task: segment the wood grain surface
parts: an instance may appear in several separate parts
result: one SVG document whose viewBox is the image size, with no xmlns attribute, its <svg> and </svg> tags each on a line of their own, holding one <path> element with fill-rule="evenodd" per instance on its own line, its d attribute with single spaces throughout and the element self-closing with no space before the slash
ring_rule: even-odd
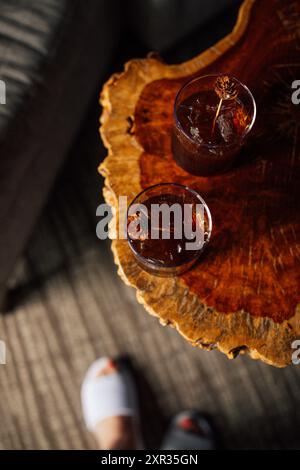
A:
<svg viewBox="0 0 300 470">
<path fill-rule="evenodd" d="M 136 288 L 138 299 L 151 314 L 158 316 L 163 324 L 171 324 L 191 343 L 206 349 L 219 349 L 231 358 L 243 353 L 280 367 L 290 364 L 292 356 L 292 342 L 300 337 L 299 240 L 300 229 L 299 212 L 299 137 L 300 107 L 291 103 L 292 82 L 300 77 L 300 3 L 295 1 L 271 0 L 258 1 L 248 0 L 243 3 L 234 31 L 216 45 L 188 62 L 177 65 L 168 65 L 153 57 L 128 62 L 123 73 L 114 75 L 104 86 L 101 96 L 103 111 L 101 122 L 101 135 L 109 154 L 99 168 L 105 179 L 104 196 L 116 211 L 118 204 L 117 197 L 124 194 L 131 200 L 140 190 L 155 183 L 176 181 L 197 189 L 209 205 L 213 218 L 214 232 L 208 251 L 195 268 L 179 278 L 161 280 L 138 269 L 125 240 L 113 240 L 112 247 L 122 280 Z M 258 109 L 257 120 L 250 139 L 240 155 L 238 164 L 225 174 L 212 177 L 197 177 L 190 175 L 176 165 L 172 157 L 170 136 L 174 98 L 179 88 L 187 79 L 196 75 L 217 72 L 231 73 L 247 84 L 254 94 Z M 111 225 L 111 238 L 115 235 L 114 224 Z"/>
</svg>

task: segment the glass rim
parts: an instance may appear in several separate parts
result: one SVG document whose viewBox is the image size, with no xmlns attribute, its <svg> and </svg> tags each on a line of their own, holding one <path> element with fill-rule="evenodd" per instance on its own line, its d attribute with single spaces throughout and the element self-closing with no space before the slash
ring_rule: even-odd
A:
<svg viewBox="0 0 300 470">
<path fill-rule="evenodd" d="M 181 93 L 186 87 L 199 80 L 206 78 L 218 77 L 223 76 L 228 76 L 236 81 L 247 93 L 250 97 L 253 107 L 253 114 L 251 122 L 244 132 L 241 136 L 242 139 L 245 138 L 252 128 L 256 119 L 257 108 L 255 99 L 252 93 L 248 87 L 233 75 L 224 73 L 213 73 L 209 74 L 203 75 L 190 79 L 181 86 L 176 95 L 174 102 L 173 110 L 173 114 L 174 120 L 176 125 L 179 129 L 190 142 L 194 144 L 197 143 L 193 138 L 186 133 L 181 124 L 177 116 L 176 108 L 179 97 Z M 199 144 L 199 146 L 211 148 L 215 148 L 220 147 L 220 144 L 216 144 L 202 143 L 204 144 Z M 235 144 L 235 142 L 228 144 L 224 143 L 221 147 L 229 147 Z"/>
<path fill-rule="evenodd" d="M 193 256 L 187 261 L 169 265 L 165 264 L 162 268 L 171 269 L 185 264 L 190 262 L 199 256 L 209 242 L 211 237 L 212 229 L 212 219 L 210 210 L 207 204 L 200 194 L 197 191 L 190 187 L 179 183 L 167 182 L 162 183 L 158 183 L 154 185 L 150 186 L 146 188 L 141 191 L 136 195 L 128 206 L 126 214 L 126 224 L 127 224 L 129 208 L 133 205 L 137 203 L 136 201 L 144 194 L 145 194 L 149 191 L 159 187 L 166 187 L 166 186 L 179 188 L 192 194 L 200 200 L 201 204 L 203 204 L 208 220 L 208 229 L 204 232 L 207 233 L 207 238 L 204 243 L 201 249 L 195 251 L 195 255 Z M 144 260 L 151 264 L 148 259 L 144 257 L 134 248 L 130 242 L 131 239 L 130 236 L 127 240 L 130 248 L 134 254 L 136 256 L 142 260 Z M 128 231 L 126 227 L 127 236 L 128 235 Z M 155 262 L 152 263 L 155 264 Z"/>
</svg>

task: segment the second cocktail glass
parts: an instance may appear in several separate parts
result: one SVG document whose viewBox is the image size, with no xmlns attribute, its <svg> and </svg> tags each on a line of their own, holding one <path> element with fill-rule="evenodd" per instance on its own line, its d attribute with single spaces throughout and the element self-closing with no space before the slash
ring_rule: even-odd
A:
<svg viewBox="0 0 300 470">
<path fill-rule="evenodd" d="M 212 223 L 209 209 L 202 197 L 194 190 L 185 186 L 174 183 L 163 183 L 155 185 L 144 190 L 133 200 L 128 209 L 127 218 L 127 232 L 129 245 L 139 265 L 150 273 L 162 276 L 172 276 L 181 274 L 193 265 L 208 243 L 211 235 Z"/>
</svg>

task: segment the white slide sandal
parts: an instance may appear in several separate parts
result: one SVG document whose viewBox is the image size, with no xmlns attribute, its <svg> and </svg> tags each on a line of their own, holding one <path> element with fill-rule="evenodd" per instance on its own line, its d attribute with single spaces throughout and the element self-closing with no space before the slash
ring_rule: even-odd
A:
<svg viewBox="0 0 300 470">
<path fill-rule="evenodd" d="M 133 378 L 127 367 L 123 365 L 118 366 L 118 362 L 116 360 L 117 370 L 112 373 L 103 375 L 99 375 L 104 368 L 108 366 L 111 360 L 107 357 L 102 357 L 94 362 L 89 368 L 83 381 L 81 391 L 81 398 L 84 420 L 87 427 L 91 432 L 95 432 L 98 423 L 108 418 L 118 416 L 129 416 L 133 418 L 136 435 L 137 449 L 143 448 L 140 430 L 138 403 L 136 390 Z"/>
</svg>

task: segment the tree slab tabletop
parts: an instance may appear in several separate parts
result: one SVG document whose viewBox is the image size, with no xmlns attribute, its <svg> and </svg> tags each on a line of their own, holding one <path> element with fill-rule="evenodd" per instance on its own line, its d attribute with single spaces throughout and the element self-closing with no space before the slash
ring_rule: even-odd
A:
<svg viewBox="0 0 300 470">
<path fill-rule="evenodd" d="M 299 288 L 300 234 L 299 211 L 299 174 L 300 158 L 299 145 L 300 107 L 292 103 L 292 82 L 300 76 L 300 3 L 275 0 L 246 0 L 240 10 L 236 25 L 231 34 L 197 57 L 179 65 L 168 65 L 153 56 L 140 60 L 132 60 L 126 64 L 123 72 L 112 76 L 104 86 L 101 95 L 102 111 L 100 133 L 109 154 L 99 168 L 105 179 L 104 196 L 115 214 L 109 231 L 113 239 L 117 222 L 118 196 L 127 196 L 129 201 L 144 188 L 160 182 L 175 182 L 187 185 L 198 190 L 210 207 L 213 220 L 213 233 L 209 248 L 194 269 L 177 278 L 160 278 L 147 274 L 138 267 L 125 240 L 112 240 L 112 250 L 123 281 L 137 289 L 137 297 L 149 313 L 159 317 L 162 323 L 172 325 L 192 344 L 209 350 L 218 349 L 232 359 L 242 352 L 280 368 L 292 362 L 292 343 L 300 337 L 300 297 Z M 173 159 L 170 140 L 174 98 L 179 88 L 189 77 L 220 72 L 232 74 L 248 85 L 256 98 L 258 110 L 256 123 L 251 137 L 240 155 L 239 164 L 227 173 L 211 177 L 197 177 L 190 175 L 176 165 Z"/>
</svg>

